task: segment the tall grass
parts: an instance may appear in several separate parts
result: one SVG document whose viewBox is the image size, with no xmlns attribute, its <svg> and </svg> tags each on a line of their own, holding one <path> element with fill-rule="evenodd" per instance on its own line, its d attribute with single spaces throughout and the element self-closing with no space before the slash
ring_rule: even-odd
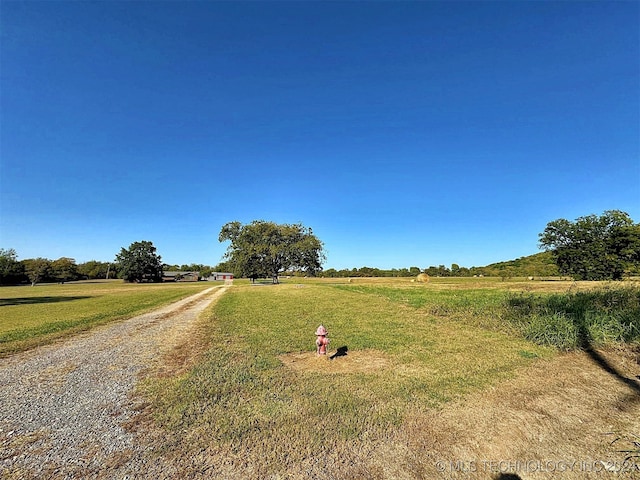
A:
<svg viewBox="0 0 640 480">
<path fill-rule="evenodd" d="M 506 300 L 504 317 L 508 322 L 517 327 L 524 337 L 539 344 L 553 346 L 567 350 L 584 347 L 602 345 L 621 342 L 640 342 L 640 289 L 634 286 L 612 286 L 592 290 L 543 295 L 525 294 L 512 294 Z"/>
</svg>

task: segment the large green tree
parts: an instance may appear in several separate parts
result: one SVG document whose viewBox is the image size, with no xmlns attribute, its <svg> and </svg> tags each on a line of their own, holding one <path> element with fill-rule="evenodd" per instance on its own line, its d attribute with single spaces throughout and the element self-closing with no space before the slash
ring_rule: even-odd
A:
<svg viewBox="0 0 640 480">
<path fill-rule="evenodd" d="M 117 254 L 115 260 L 120 277 L 126 281 L 133 282 L 149 281 L 158 282 L 162 280 L 163 266 L 160 256 L 156 253 L 156 249 L 150 241 L 133 242 L 128 249 L 122 248 L 119 254 Z"/>
<path fill-rule="evenodd" d="M 620 280 L 626 272 L 630 272 L 637 268 L 640 257 L 640 226 L 634 223 L 627 213 L 619 210 L 609 210 L 599 216 L 591 215 L 580 217 L 574 221 L 558 219 L 548 223 L 544 231 L 539 235 L 541 248 L 551 252 L 560 272 L 577 280 Z"/>
<path fill-rule="evenodd" d="M 34 259 L 27 259 L 22 262 L 26 273 L 32 285 L 33 286 L 42 281 L 50 280 L 52 276 L 52 262 L 48 259 L 39 257 Z"/>
<path fill-rule="evenodd" d="M 75 259 L 66 257 L 61 257 L 51 263 L 52 273 L 56 280 L 63 282 L 68 281 L 76 280 L 79 276 L 77 267 Z"/>
<path fill-rule="evenodd" d="M 228 223 L 222 227 L 219 237 L 220 242 L 231 241 L 225 256 L 237 276 L 255 278 L 272 276 L 274 284 L 278 282 L 279 273 L 291 270 L 303 271 L 313 276 L 322 269 L 322 263 L 324 259 L 323 244 L 313 233 L 311 229 L 299 224 L 277 224 L 273 222 L 258 220 L 246 225 L 236 221 Z"/>
</svg>

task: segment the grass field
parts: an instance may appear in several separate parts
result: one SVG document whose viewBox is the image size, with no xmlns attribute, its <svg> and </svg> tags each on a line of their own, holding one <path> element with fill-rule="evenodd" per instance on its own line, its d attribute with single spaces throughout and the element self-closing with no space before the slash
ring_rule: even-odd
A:
<svg viewBox="0 0 640 480">
<path fill-rule="evenodd" d="M 151 426 L 157 454 L 176 466 L 178 477 L 190 478 L 208 471 L 218 478 L 432 478 L 421 470 L 428 455 L 429 438 L 445 438 L 448 445 L 455 443 L 455 429 L 443 434 L 441 412 L 467 398 L 489 393 L 483 408 L 491 409 L 500 400 L 498 384 L 522 378 L 522 372 L 538 368 L 545 379 L 532 398 L 513 390 L 516 415 L 527 415 L 529 402 L 547 395 L 546 365 L 551 365 L 566 345 L 551 346 L 548 323 L 560 318 L 584 337 L 604 330 L 606 342 L 627 339 L 637 348 L 638 284 L 600 284 L 580 282 L 437 278 L 424 285 L 408 279 L 289 279 L 278 285 L 239 281 L 202 314 L 189 342 L 164 359 L 157 376 L 152 374 L 138 388 L 149 415 L 141 417 L 138 427 Z M 136 285 L 113 282 L 1 288 L 0 353 L 4 355 L 97 325 L 135 315 L 210 287 L 208 283 L 186 284 Z M 316 357 L 314 331 L 320 323 L 327 327 L 331 341 L 328 357 Z M 606 425 L 630 423 L 626 414 L 615 420 L 605 411 Z M 561 432 L 551 448 L 561 452 L 567 441 Z M 399 470 L 395 473 L 381 463 L 397 460 Z M 623 327 L 621 336 L 606 320 L 612 318 Z M 474 422 L 474 414 L 466 411 L 465 422 Z M 594 365 L 594 374 L 610 375 Z M 595 406 L 605 401 L 592 394 Z M 561 399 L 558 409 L 572 403 Z M 551 375 L 563 375 L 564 366 Z M 343 354 L 330 359 L 339 349 Z"/>
<path fill-rule="evenodd" d="M 135 315 L 181 299 L 211 286 L 207 283 L 131 284 L 124 283 L 120 280 L 96 282 L 80 282 L 31 286 L 7 287 L 0 287 L 0 356 L 48 343 L 55 339 L 89 329 L 95 326 L 130 317 Z"/>
<path fill-rule="evenodd" d="M 592 289 L 594 285 L 569 282 L 501 282 L 494 279 L 436 279 L 425 286 L 406 279 L 337 279 L 307 280 L 291 279 L 280 285 L 235 286 L 202 319 L 208 349 L 189 372 L 148 382 L 143 390 L 152 403 L 157 426 L 174 435 L 171 448 L 183 453 L 207 451 L 213 463 L 231 465 L 237 470 L 250 465 L 266 477 L 280 478 L 295 472 L 321 472 L 324 467 L 334 472 L 363 458 L 369 447 L 393 436 L 411 414 L 426 412 L 511 377 L 537 360 L 553 357 L 559 350 L 525 340 L 516 326 L 504 320 L 505 303 L 516 292 L 547 294 Z M 322 323 L 329 329 L 332 353 L 341 347 L 347 353 L 332 360 L 315 356 L 315 328 Z"/>
</svg>

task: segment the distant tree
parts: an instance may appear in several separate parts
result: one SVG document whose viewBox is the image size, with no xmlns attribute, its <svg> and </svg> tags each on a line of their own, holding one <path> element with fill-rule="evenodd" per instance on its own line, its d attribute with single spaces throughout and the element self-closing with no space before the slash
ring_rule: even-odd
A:
<svg viewBox="0 0 640 480">
<path fill-rule="evenodd" d="M 443 265 L 439 265 L 438 267 L 432 266 L 431 266 L 423 271 L 427 274 L 432 277 L 446 277 L 450 276 L 451 272 L 448 268 Z"/>
<path fill-rule="evenodd" d="M 229 261 L 225 261 L 225 262 L 218 263 L 217 265 L 213 267 L 212 271 L 217 272 L 222 272 L 233 273 L 235 277 L 242 277 L 241 273 L 234 270 L 234 266 Z"/>
<path fill-rule="evenodd" d="M 24 266 L 25 271 L 32 286 L 35 286 L 37 283 L 51 279 L 52 269 L 51 261 L 40 257 L 35 259 L 27 259 L 22 262 Z"/>
<path fill-rule="evenodd" d="M 208 266 L 204 266 L 204 267 L 200 269 L 200 275 L 202 278 L 206 278 L 210 277 L 213 271 L 212 267 Z"/>
<path fill-rule="evenodd" d="M 25 275 L 23 264 L 17 260 L 17 255 L 14 249 L 0 249 L 0 284 L 12 284 L 19 283 Z"/>
<path fill-rule="evenodd" d="M 504 280 L 510 279 L 515 276 L 515 268 L 511 266 L 504 266 L 504 267 L 500 269 L 500 275 L 499 275 L 502 281 L 506 281 Z"/>
<path fill-rule="evenodd" d="M 573 222 L 565 219 L 559 219 L 548 223 L 544 231 L 539 235 L 541 248 L 551 252 L 560 272 L 577 280 L 620 280 L 627 270 L 637 267 L 640 255 L 640 230 L 627 213 L 617 210 L 608 210 L 600 216 L 592 215 L 580 217 Z"/>
<path fill-rule="evenodd" d="M 358 268 L 359 276 L 366 277 L 375 277 L 376 275 L 376 271 L 377 269 L 370 267 L 366 266 L 365 266 Z"/>
<path fill-rule="evenodd" d="M 197 264 L 193 263 L 189 265 L 183 265 L 180 269 L 181 271 L 194 272 L 199 272 L 200 276 L 205 278 L 210 276 L 211 272 L 213 271 L 212 268 L 203 264 Z"/>
<path fill-rule="evenodd" d="M 334 278 L 339 276 L 337 270 L 333 268 L 331 268 L 329 269 L 324 271 L 323 274 L 324 277 Z"/>
<path fill-rule="evenodd" d="M 77 272 L 80 277 L 91 279 L 101 279 L 106 278 L 108 271 L 111 277 L 114 272 L 114 268 L 110 266 L 110 264 L 106 262 L 102 262 L 93 260 L 83 263 L 77 265 Z"/>
<path fill-rule="evenodd" d="M 237 276 L 256 278 L 271 276 L 274 283 L 278 283 L 278 276 L 280 272 L 291 270 L 303 271 L 310 275 L 314 275 L 321 270 L 321 266 L 324 259 L 322 242 L 315 236 L 310 228 L 305 227 L 301 224 L 280 224 L 264 221 L 254 221 L 244 226 L 238 221 L 226 223 L 222 228 L 219 237 L 219 242 L 230 241 L 225 257 L 232 266 Z"/>
<path fill-rule="evenodd" d="M 464 267 L 460 267 L 457 271 L 456 276 L 461 277 L 466 277 L 470 276 L 470 272 L 469 268 Z"/>
<path fill-rule="evenodd" d="M 156 254 L 156 249 L 150 241 L 133 242 L 128 249 L 122 248 L 119 254 L 117 254 L 115 260 L 120 277 L 126 281 L 133 282 L 149 281 L 158 282 L 162 280 L 163 267 L 160 256 Z"/>
<path fill-rule="evenodd" d="M 76 263 L 74 259 L 65 257 L 61 257 L 51 263 L 52 274 L 56 280 L 62 282 L 76 280 L 78 277 L 78 272 Z"/>
</svg>

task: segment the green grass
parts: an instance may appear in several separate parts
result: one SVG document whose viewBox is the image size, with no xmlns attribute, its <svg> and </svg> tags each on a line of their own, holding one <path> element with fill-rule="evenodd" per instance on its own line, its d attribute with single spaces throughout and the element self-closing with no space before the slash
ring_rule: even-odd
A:
<svg viewBox="0 0 640 480">
<path fill-rule="evenodd" d="M 31 348 L 35 346 L 48 343 L 58 338 L 89 329 L 95 326 L 130 317 L 186 297 L 213 285 L 204 283 L 140 284 L 127 284 L 120 281 L 72 283 L 58 285 L 38 285 L 34 287 L 0 287 L 0 356 Z"/>
<path fill-rule="evenodd" d="M 152 401 L 158 424 L 176 436 L 186 450 L 208 448 L 230 461 L 244 458 L 266 475 L 280 475 L 301 465 L 311 457 L 347 455 L 368 440 L 382 440 L 399 428 L 408 412 L 432 408 L 512 376 L 518 369 L 541 357 L 552 355 L 553 351 L 499 330 L 493 311 L 500 305 L 506 293 L 490 291 L 433 291 L 404 282 L 396 285 L 348 285 L 323 282 L 305 282 L 300 285 L 236 287 L 226 293 L 204 319 L 210 348 L 200 363 L 191 371 L 176 378 L 157 379 L 146 384 L 145 393 Z M 359 353 L 371 356 L 371 368 L 339 373 L 322 372 L 322 366 L 306 371 L 289 369 L 280 359 L 282 355 L 315 350 L 315 328 L 322 323 L 329 329 L 332 351 L 341 346 L 348 346 L 347 358 L 333 360 L 339 362 Z M 384 368 L 375 367 L 381 358 L 386 362 Z"/>
<path fill-rule="evenodd" d="M 388 286 L 366 285 L 355 285 L 351 286 L 336 286 L 345 290 L 383 297 L 388 299 L 395 303 L 403 304 L 418 309 L 424 309 L 429 313 L 434 315 L 443 316 L 454 314 L 467 316 L 468 319 L 474 316 L 487 316 L 499 309 L 503 300 L 507 295 L 507 291 L 487 288 L 459 289 L 441 289 L 433 290 L 420 286 L 402 286 L 396 285 Z"/>
</svg>

